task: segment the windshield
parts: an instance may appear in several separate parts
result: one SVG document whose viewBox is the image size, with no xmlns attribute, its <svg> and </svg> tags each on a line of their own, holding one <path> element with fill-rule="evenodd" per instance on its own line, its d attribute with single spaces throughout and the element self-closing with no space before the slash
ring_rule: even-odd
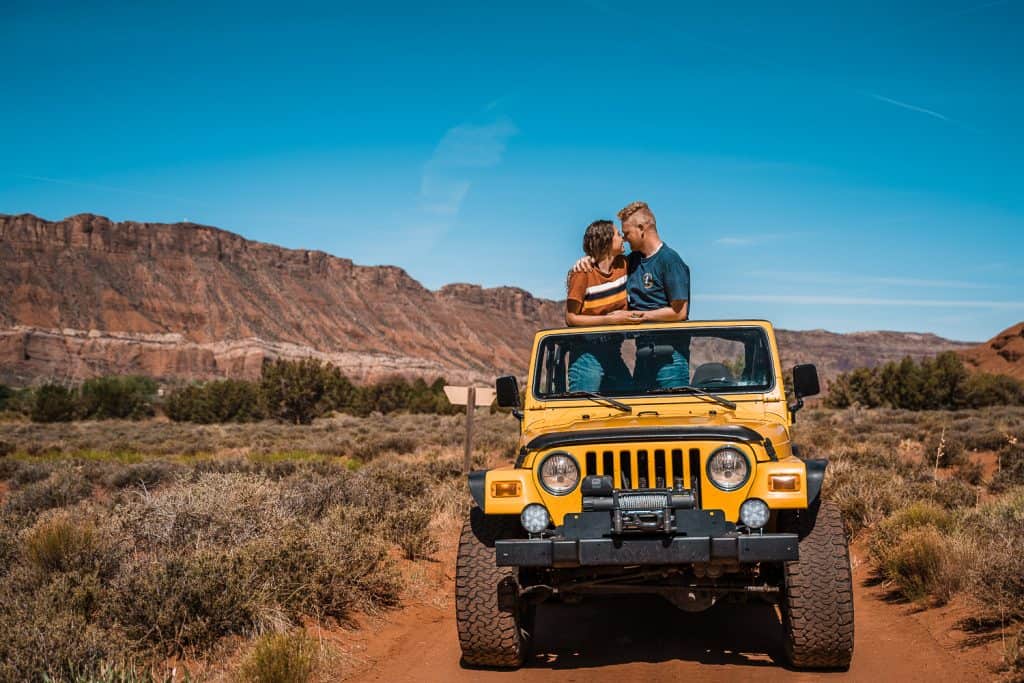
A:
<svg viewBox="0 0 1024 683">
<path fill-rule="evenodd" d="M 685 387 L 695 387 L 714 393 L 765 392 L 774 386 L 773 363 L 765 330 L 759 327 L 715 328 L 621 330 L 547 336 L 541 342 L 533 390 L 538 399 L 557 398 L 578 392 L 596 392 L 606 396 L 635 396 L 653 394 L 685 393 Z"/>
</svg>

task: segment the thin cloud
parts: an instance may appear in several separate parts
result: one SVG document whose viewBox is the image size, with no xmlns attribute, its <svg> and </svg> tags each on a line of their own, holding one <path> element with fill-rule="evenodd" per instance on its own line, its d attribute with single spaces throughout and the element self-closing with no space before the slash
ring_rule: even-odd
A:
<svg viewBox="0 0 1024 683">
<path fill-rule="evenodd" d="M 420 208 L 430 214 L 452 217 L 456 216 L 471 188 L 474 171 L 494 167 L 500 163 L 507 147 L 507 141 L 519 131 L 508 118 L 501 118 L 485 125 L 461 124 L 446 131 L 423 168 L 420 186 Z"/>
<path fill-rule="evenodd" d="M 947 122 L 953 122 L 950 118 L 938 112 L 911 104 L 879 95 L 875 93 L 866 93 L 866 95 L 876 100 L 909 110 L 921 113 L 938 119 Z"/>
<path fill-rule="evenodd" d="M 788 235 L 780 234 L 762 234 L 753 236 L 726 236 L 714 240 L 713 244 L 721 246 L 734 246 L 738 247 L 758 245 L 776 241 L 786 238 Z"/>
<path fill-rule="evenodd" d="M 129 188 L 81 182 L 63 179 L 21 174 L 14 174 L 14 177 L 35 181 L 110 192 L 114 192 L 173 201 L 201 206 L 210 206 L 209 204 L 193 199 L 136 190 Z"/>
<path fill-rule="evenodd" d="M 752 303 L 768 303 L 798 305 L 878 306 L 917 308 L 959 308 L 1009 310 L 1024 310 L 1024 302 L 975 300 L 971 301 L 959 300 L 896 299 L 862 297 L 821 296 L 811 295 L 744 295 L 708 294 L 699 298 L 712 301 Z"/>
<path fill-rule="evenodd" d="M 883 277 L 875 277 L 850 274 L 781 273 L 765 270 L 760 270 L 750 273 L 757 276 L 770 278 L 776 281 L 821 285 L 873 285 L 918 288 L 959 289 L 992 289 L 997 285 L 967 281 L 955 280 Z"/>
</svg>

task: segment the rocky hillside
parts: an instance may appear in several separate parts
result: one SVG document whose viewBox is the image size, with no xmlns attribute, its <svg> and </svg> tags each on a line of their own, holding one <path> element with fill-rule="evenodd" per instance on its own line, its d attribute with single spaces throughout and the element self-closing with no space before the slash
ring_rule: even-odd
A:
<svg viewBox="0 0 1024 683">
<path fill-rule="evenodd" d="M 45 378 L 78 379 L 105 373 L 142 373 L 161 378 L 255 377 L 265 358 L 313 355 L 335 362 L 355 379 L 366 380 L 393 373 L 489 383 L 498 373 L 525 372 L 526 356 L 534 330 L 561 324 L 563 303 L 536 298 L 519 288 L 488 288 L 456 283 L 431 292 L 397 266 L 367 267 L 318 251 L 292 250 L 257 242 L 217 228 L 192 224 L 116 223 L 99 216 L 84 214 L 53 222 L 30 215 L 0 217 L 0 382 L 23 383 Z M 779 332 L 785 363 L 816 362 L 826 377 L 853 367 L 970 346 L 928 335 L 880 332 L 841 335 L 823 331 Z"/>
<path fill-rule="evenodd" d="M 1003 331 L 987 342 L 963 351 L 961 355 L 968 366 L 987 373 L 1008 375 L 1024 381 L 1024 321 Z"/>
</svg>

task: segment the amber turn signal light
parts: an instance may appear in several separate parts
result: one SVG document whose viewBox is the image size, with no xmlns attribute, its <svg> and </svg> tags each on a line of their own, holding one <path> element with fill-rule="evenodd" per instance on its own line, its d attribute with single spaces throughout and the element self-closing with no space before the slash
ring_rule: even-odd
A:
<svg viewBox="0 0 1024 683">
<path fill-rule="evenodd" d="M 775 492 L 794 492 L 800 490 L 800 476 L 797 474 L 785 474 L 783 475 L 770 475 L 768 483 L 769 490 Z"/>
<path fill-rule="evenodd" d="M 498 481 L 492 483 L 491 489 L 492 497 L 497 498 L 519 497 L 521 492 L 521 485 L 519 481 Z"/>
</svg>

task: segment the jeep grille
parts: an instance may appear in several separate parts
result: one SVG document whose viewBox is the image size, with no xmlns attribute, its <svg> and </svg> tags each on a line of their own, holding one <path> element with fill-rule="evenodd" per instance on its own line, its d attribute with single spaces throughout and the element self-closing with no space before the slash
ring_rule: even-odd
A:
<svg viewBox="0 0 1024 683">
<path fill-rule="evenodd" d="M 675 489 L 692 488 L 699 492 L 700 449 L 690 449 L 688 454 L 682 449 L 656 449 L 586 451 L 585 456 L 585 475 L 612 475 L 615 489 L 671 488 Z"/>
</svg>

